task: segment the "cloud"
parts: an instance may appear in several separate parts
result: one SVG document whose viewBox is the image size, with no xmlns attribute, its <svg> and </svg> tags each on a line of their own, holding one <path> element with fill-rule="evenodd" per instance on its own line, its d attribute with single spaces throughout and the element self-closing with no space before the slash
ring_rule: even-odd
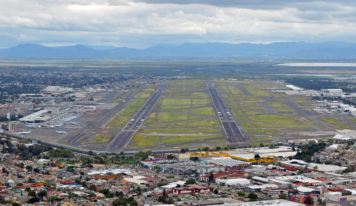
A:
<svg viewBox="0 0 356 206">
<path fill-rule="evenodd" d="M 236 7 L 240 8 L 257 9 L 277 9 L 284 8 L 287 6 L 295 4 L 293 3 L 304 2 L 308 2 L 308 0 L 292 0 L 288 1 L 282 0 L 267 1 L 263 0 L 237 0 L 239 1 L 233 0 L 135 0 L 139 2 L 144 2 L 152 4 L 182 4 L 180 5 L 199 4 L 210 5 L 220 7 Z"/>
<path fill-rule="evenodd" d="M 143 47 L 161 43 L 199 42 L 203 41 L 226 42 L 260 42 L 283 41 L 313 41 L 342 40 L 346 37 L 353 37 L 356 33 L 356 3 L 344 0 L 334 1 L 293 0 L 289 1 L 281 0 L 272 1 L 252 0 L 137 0 L 64 0 L 60 1 L 46 0 L 3 0 L 0 9 L 0 33 L 7 37 L 0 40 L 0 46 L 25 42 L 31 42 L 47 44 L 98 44 Z M 356 41 L 354 36 L 350 41 Z"/>
</svg>

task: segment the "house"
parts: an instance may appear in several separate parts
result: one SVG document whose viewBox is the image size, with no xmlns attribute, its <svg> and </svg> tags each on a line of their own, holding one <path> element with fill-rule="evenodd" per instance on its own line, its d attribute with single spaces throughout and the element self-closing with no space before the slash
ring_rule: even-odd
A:
<svg viewBox="0 0 356 206">
<path fill-rule="evenodd" d="M 190 184 L 192 185 L 184 185 L 180 187 L 173 188 L 172 190 L 172 194 L 175 195 L 195 194 L 210 193 L 212 190 L 212 188 L 210 187 L 194 184 Z"/>
</svg>

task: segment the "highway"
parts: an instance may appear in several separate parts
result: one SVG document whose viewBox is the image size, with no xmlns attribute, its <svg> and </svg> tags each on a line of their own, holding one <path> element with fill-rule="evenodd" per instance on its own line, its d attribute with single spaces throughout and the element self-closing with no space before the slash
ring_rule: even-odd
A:
<svg viewBox="0 0 356 206">
<path fill-rule="evenodd" d="M 138 110 L 132 117 L 131 119 L 123 128 L 108 144 L 106 148 L 106 151 L 113 152 L 120 152 L 126 147 L 137 132 L 144 123 L 149 116 L 152 110 L 163 94 L 168 85 L 164 84 L 163 84 L 159 86 L 149 98 Z"/>
<path fill-rule="evenodd" d="M 213 103 L 214 109 L 218 117 L 220 125 L 222 126 L 227 140 L 231 143 L 238 142 L 246 141 L 247 139 L 238 125 L 232 114 L 231 110 L 227 107 L 214 85 L 213 83 L 207 83 L 207 85 L 209 92 L 210 97 Z"/>
<path fill-rule="evenodd" d="M 109 119 L 117 114 L 123 107 L 127 102 L 142 90 L 143 89 L 139 89 L 127 96 L 124 100 L 120 102 L 111 109 L 105 112 L 94 120 L 92 121 L 77 134 L 75 136 L 69 137 L 68 142 L 68 143 L 73 144 L 82 137 L 86 135 L 91 133 L 97 129 L 98 129 Z"/>
</svg>

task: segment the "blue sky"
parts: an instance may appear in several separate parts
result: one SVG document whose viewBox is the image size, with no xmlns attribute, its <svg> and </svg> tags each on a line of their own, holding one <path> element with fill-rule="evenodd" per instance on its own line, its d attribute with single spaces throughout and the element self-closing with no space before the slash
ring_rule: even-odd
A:
<svg viewBox="0 0 356 206">
<path fill-rule="evenodd" d="M 76 44 L 112 46 L 121 46 L 143 48 L 159 44 L 179 44 L 185 42 L 224 42 L 233 43 L 248 42 L 265 43 L 287 41 L 305 41 L 309 42 L 340 41 L 356 42 L 356 0 L 332 0 L 328 1 L 298 0 L 147 0 L 1 0 L 0 13 L 0 47 L 4 48 L 23 43 L 36 43 L 51 46 L 71 45 Z"/>
</svg>

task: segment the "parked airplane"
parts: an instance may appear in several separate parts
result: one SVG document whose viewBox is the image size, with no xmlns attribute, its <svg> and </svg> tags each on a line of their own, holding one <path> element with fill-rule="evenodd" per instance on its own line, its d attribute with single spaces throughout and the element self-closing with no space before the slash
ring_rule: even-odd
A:
<svg viewBox="0 0 356 206">
<path fill-rule="evenodd" d="M 17 132 L 20 134 L 24 135 L 32 133 L 32 130 L 27 130 L 29 131 Z"/>
<path fill-rule="evenodd" d="M 66 134 L 66 131 L 62 131 L 56 130 L 56 133 L 59 134 Z"/>
</svg>

